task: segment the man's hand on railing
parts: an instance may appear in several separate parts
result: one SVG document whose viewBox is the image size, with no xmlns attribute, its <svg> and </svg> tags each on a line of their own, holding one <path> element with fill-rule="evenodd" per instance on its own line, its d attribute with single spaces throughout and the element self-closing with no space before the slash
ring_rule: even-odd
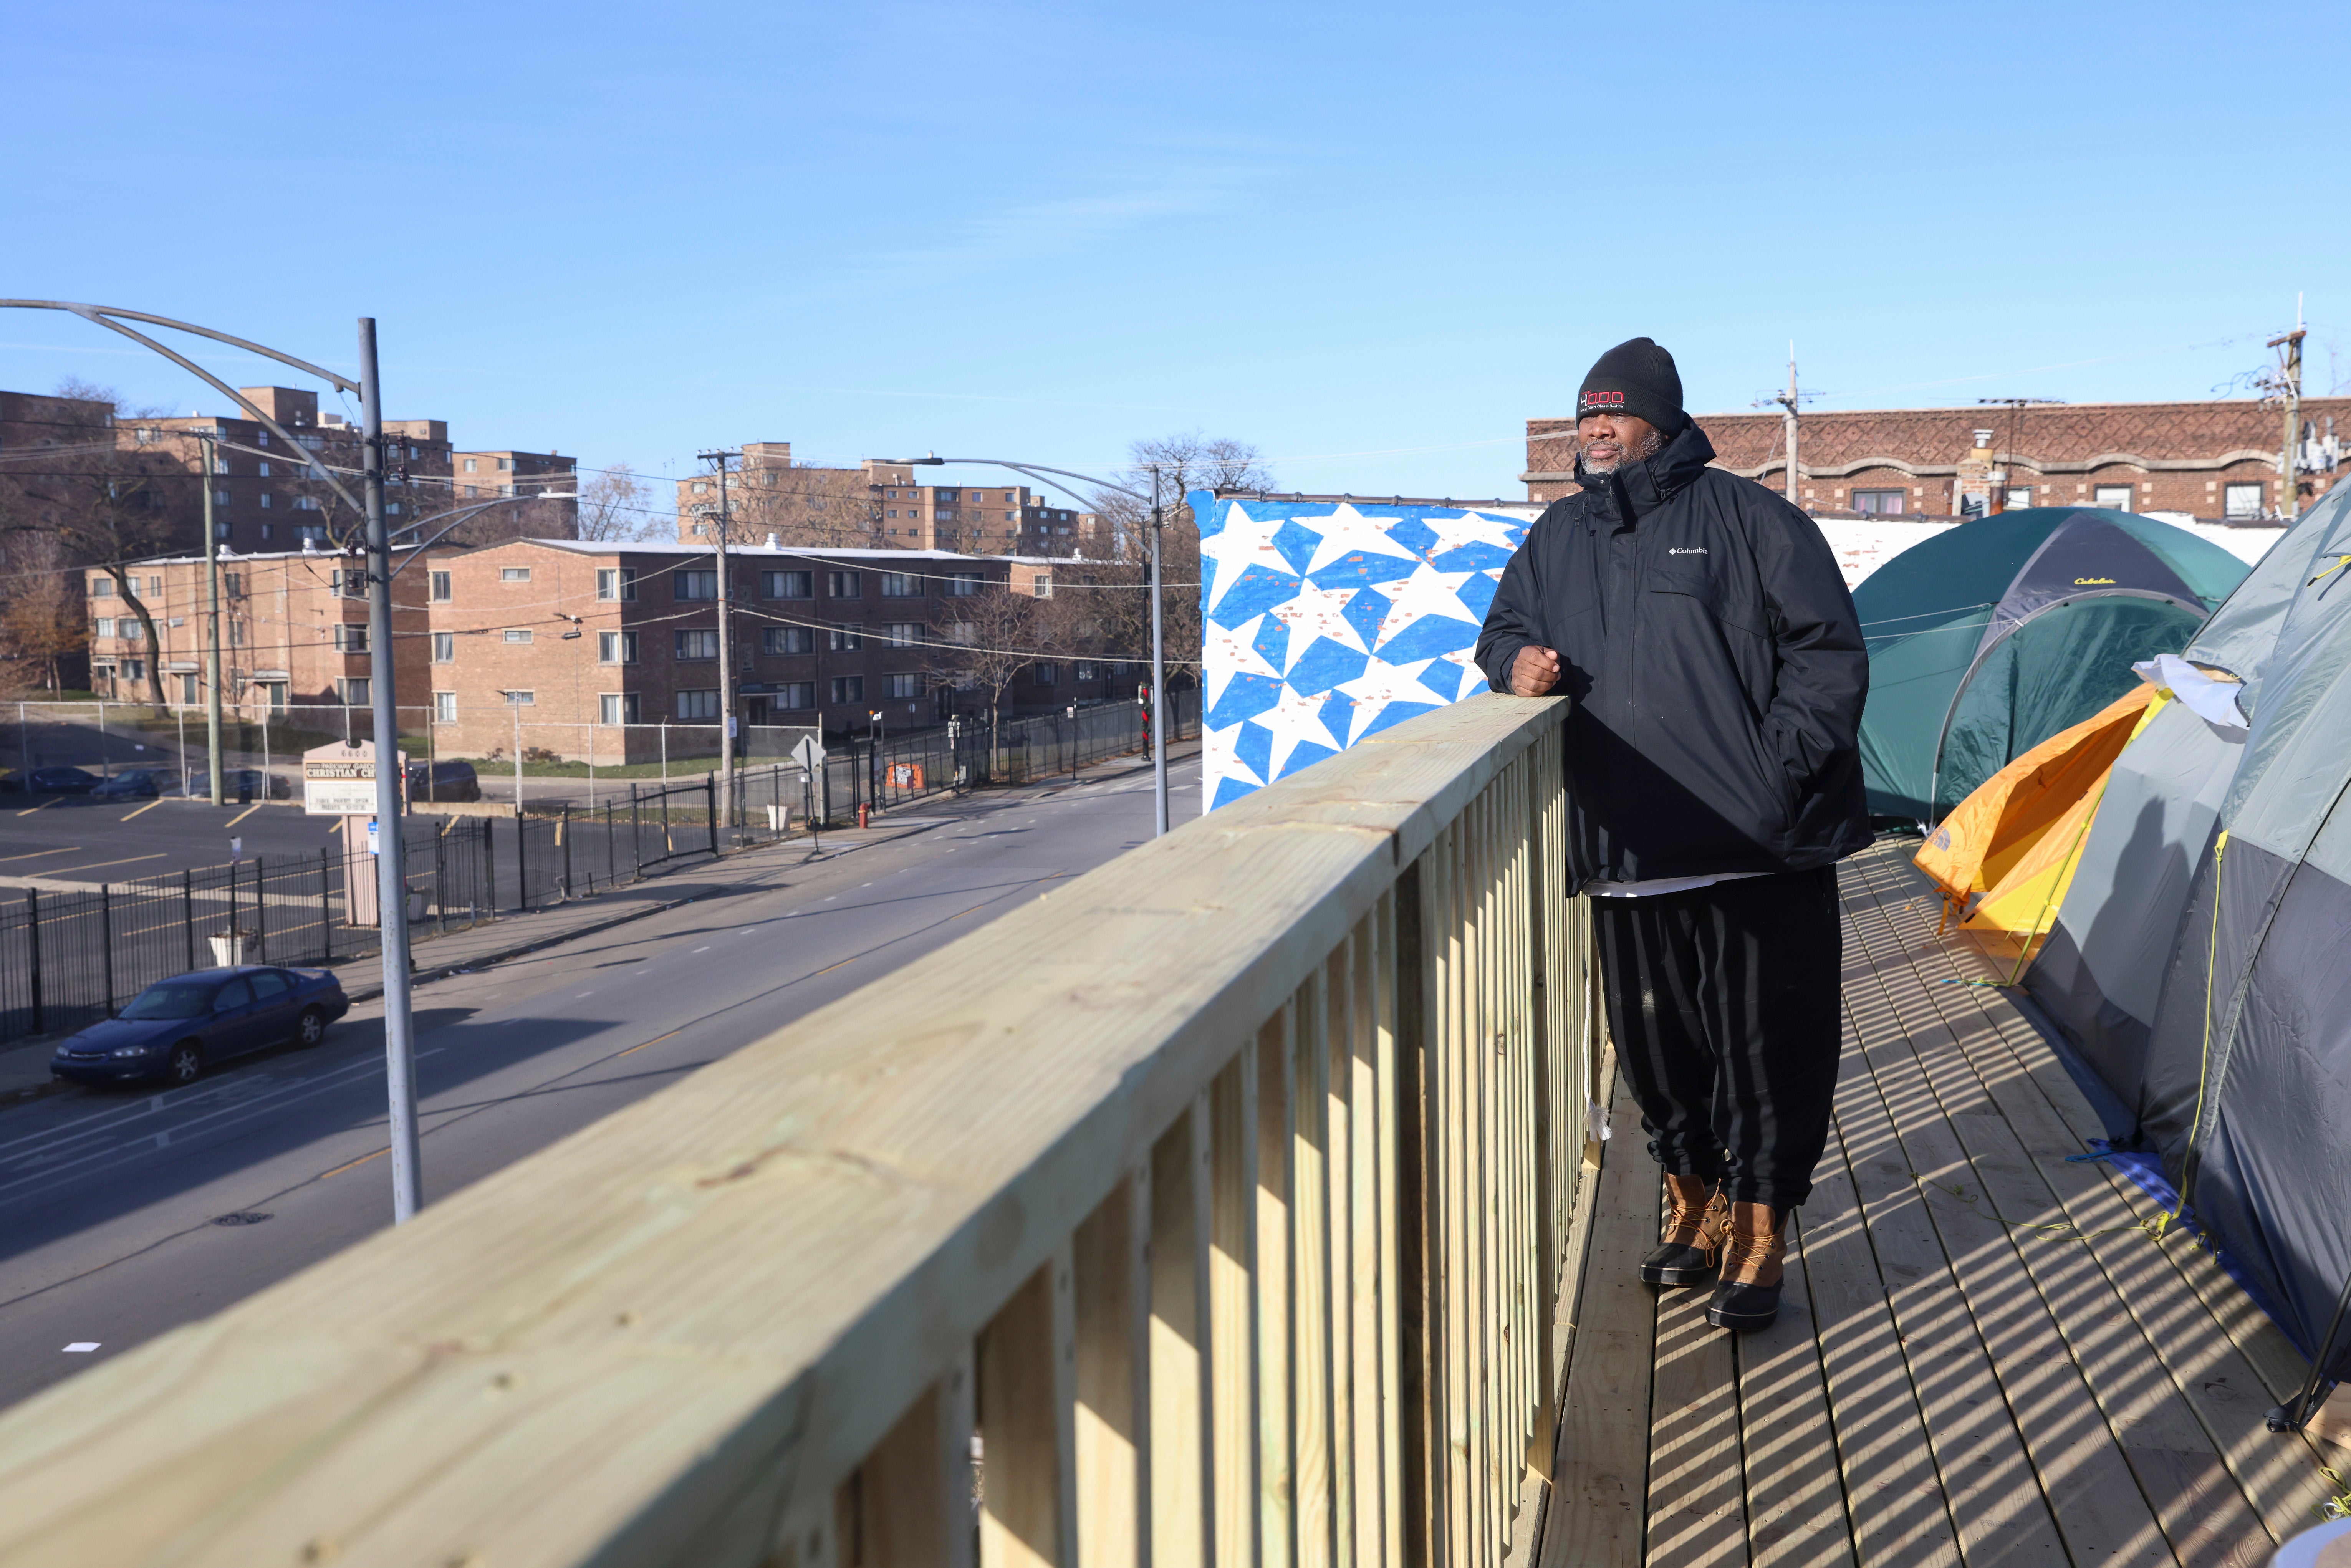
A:
<svg viewBox="0 0 2351 1568">
<path fill-rule="evenodd" d="M 1530 697 L 1546 695 L 1558 684 L 1561 672 L 1560 661 L 1555 650 L 1531 645 L 1520 650 L 1515 656 L 1511 667 L 1510 684 L 1511 695 Z"/>
</svg>

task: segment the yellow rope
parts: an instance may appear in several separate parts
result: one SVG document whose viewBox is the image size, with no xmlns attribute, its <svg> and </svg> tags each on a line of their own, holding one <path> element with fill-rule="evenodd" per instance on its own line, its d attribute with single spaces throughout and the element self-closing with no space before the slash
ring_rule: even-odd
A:
<svg viewBox="0 0 2351 1568">
<path fill-rule="evenodd" d="M 2221 906 L 2221 869 L 2228 831 L 2222 829 L 2216 841 L 2212 918 L 2208 947 L 2207 983 L 2199 1084 L 2194 1114 L 2182 1160 L 2180 1192 L 2176 1208 L 2160 1218 L 2154 1234 L 2159 1236 L 2184 1213 L 2188 1186 L 2207 1092 L 2210 1068 L 2210 1050 L 2213 1027 L 2212 1004 L 2217 958 L 2217 936 Z"/>
</svg>

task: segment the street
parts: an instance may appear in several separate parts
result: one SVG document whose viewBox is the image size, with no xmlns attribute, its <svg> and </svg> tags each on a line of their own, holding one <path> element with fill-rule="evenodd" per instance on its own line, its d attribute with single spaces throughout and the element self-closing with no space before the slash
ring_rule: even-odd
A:
<svg viewBox="0 0 2351 1568">
<path fill-rule="evenodd" d="M 1149 838 L 1152 814 L 1149 771 L 1123 762 L 1070 781 L 945 799 L 898 812 L 899 821 L 935 823 L 903 838 L 811 857 L 803 841 L 729 862 L 730 885 L 697 902 L 517 960 L 420 987 L 415 998 L 425 1195 L 434 1201 L 830 1001 L 906 966 L 1018 904 Z M 0 1405 L 10 1404 L 107 1356 L 225 1306 L 390 1223 L 381 1013 L 363 1002 L 316 1050 L 266 1052 L 185 1089 L 134 1095 L 68 1092 L 0 1113 Z M 1178 823 L 1197 815 L 1199 759 L 1171 763 L 1171 805 Z"/>
</svg>

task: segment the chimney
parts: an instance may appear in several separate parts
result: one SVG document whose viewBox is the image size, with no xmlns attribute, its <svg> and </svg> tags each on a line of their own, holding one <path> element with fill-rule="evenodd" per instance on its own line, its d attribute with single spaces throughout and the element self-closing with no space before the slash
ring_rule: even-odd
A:
<svg viewBox="0 0 2351 1568">
<path fill-rule="evenodd" d="M 778 548 L 778 536 L 776 532 L 770 531 L 766 536 L 766 547 L 770 549 L 775 549 Z"/>
</svg>

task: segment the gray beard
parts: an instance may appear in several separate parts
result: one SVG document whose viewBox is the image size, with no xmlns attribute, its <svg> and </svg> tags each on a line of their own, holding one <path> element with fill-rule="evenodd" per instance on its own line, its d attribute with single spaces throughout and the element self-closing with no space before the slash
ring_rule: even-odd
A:
<svg viewBox="0 0 2351 1568">
<path fill-rule="evenodd" d="M 1604 465 L 1593 463 L 1580 451 L 1578 460 L 1584 472 L 1594 475 L 1611 474 L 1626 464 L 1644 461 L 1659 452 L 1666 443 L 1663 434 L 1653 430 L 1642 444 L 1626 445 L 1618 458 Z"/>
</svg>

